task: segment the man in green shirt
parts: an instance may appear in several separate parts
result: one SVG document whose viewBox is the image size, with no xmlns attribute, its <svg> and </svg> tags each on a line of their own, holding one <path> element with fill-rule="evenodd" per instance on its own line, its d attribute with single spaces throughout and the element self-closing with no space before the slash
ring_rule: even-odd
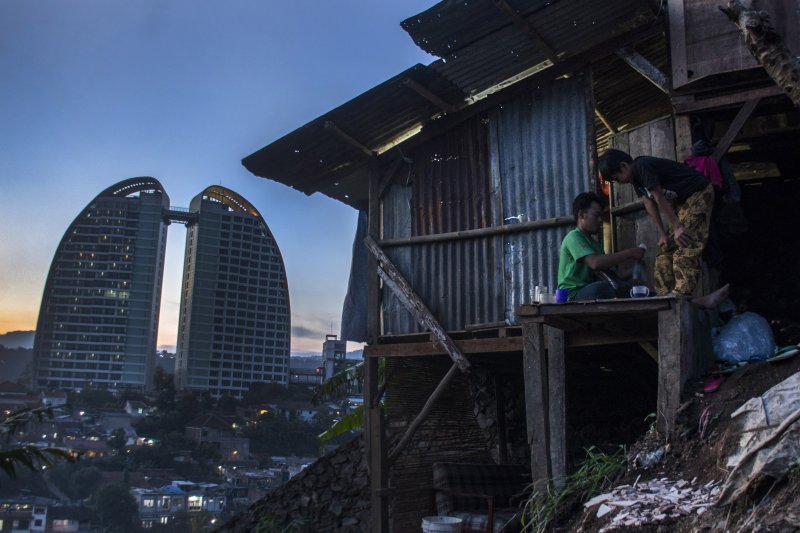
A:
<svg viewBox="0 0 800 533">
<path fill-rule="evenodd" d="M 577 227 L 565 236 L 561 244 L 558 274 L 558 288 L 565 288 L 569 290 L 568 301 L 607 299 L 615 298 L 615 289 L 608 281 L 597 281 L 594 272 L 609 269 L 629 260 L 637 260 L 643 258 L 644 250 L 638 247 L 631 248 L 611 254 L 605 254 L 600 240 L 603 218 L 603 199 L 595 193 L 587 192 L 578 195 L 573 202 L 573 212 Z M 622 273 L 618 273 L 618 277 L 625 277 Z"/>
</svg>

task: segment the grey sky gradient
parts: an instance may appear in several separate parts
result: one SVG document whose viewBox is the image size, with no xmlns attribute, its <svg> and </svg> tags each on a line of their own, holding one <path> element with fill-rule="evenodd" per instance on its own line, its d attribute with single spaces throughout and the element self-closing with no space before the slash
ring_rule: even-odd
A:
<svg viewBox="0 0 800 533">
<path fill-rule="evenodd" d="M 245 156 L 416 63 L 429 63 L 433 59 L 417 48 L 398 22 L 435 4 L 434 0 L 377 1 L 373 0 L 213 1 L 201 0 L 7 0 L 0 3 L 0 180 L 5 198 L 0 217 L 0 332 L 34 329 L 44 283 L 55 249 L 67 226 L 96 194 L 117 181 L 136 176 L 153 176 L 162 182 L 174 206 L 188 207 L 190 199 L 209 185 L 220 183 L 249 199 L 265 217 L 284 255 L 291 294 L 294 351 L 318 351 L 332 324 L 337 333 L 357 212 L 327 197 L 306 195 L 249 174 L 239 162 Z M 174 345 L 185 232 L 181 225 L 170 226 L 159 344 Z"/>
</svg>

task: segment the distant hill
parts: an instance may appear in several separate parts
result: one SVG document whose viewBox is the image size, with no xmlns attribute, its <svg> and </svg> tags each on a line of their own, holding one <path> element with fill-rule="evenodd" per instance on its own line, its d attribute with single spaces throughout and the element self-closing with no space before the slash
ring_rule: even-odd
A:
<svg viewBox="0 0 800 533">
<path fill-rule="evenodd" d="M 15 382 L 26 370 L 32 362 L 33 351 L 32 348 L 22 348 L 20 347 L 10 348 L 0 345 L 0 381 L 10 381 Z"/>
<path fill-rule="evenodd" d="M 33 348 L 35 331 L 12 331 L 4 334 L 0 334 L 0 344 L 8 348 L 16 348 L 20 347 L 25 348 Z"/>
</svg>

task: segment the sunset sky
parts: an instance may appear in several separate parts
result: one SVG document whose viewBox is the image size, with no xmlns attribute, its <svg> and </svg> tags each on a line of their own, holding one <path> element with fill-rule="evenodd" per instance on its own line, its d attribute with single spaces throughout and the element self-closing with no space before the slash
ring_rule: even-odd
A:
<svg viewBox="0 0 800 533">
<path fill-rule="evenodd" d="M 320 194 L 308 197 L 285 186 L 253 176 L 240 165 L 244 157 L 416 63 L 429 63 L 434 60 L 417 48 L 398 23 L 435 4 L 435 0 L 391 2 L 360 0 L 271 2 L 263 0 L 210 1 L 204 0 L 77 0 L 58 2 L 39 0 L 7 0 L 0 3 L 0 177 L 5 200 L 0 211 L 0 332 L 35 329 L 43 287 L 56 247 L 68 225 L 99 192 L 118 181 L 135 176 L 154 176 L 164 185 L 173 206 L 184 207 L 207 186 L 219 183 L 249 199 L 265 218 L 282 249 L 290 287 L 293 333 L 292 352 L 320 351 L 325 334 L 338 332 L 356 222 L 356 211 Z M 175 345 L 185 229 L 174 223 L 169 231 L 158 345 Z"/>
</svg>

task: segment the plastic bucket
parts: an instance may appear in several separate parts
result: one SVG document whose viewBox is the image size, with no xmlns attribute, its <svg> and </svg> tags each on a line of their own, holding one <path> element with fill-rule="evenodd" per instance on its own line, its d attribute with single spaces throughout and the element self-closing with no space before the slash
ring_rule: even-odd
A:
<svg viewBox="0 0 800 533">
<path fill-rule="evenodd" d="M 445 516 L 431 516 L 422 518 L 422 533 L 460 533 L 462 530 L 462 519 L 460 518 Z"/>
</svg>

